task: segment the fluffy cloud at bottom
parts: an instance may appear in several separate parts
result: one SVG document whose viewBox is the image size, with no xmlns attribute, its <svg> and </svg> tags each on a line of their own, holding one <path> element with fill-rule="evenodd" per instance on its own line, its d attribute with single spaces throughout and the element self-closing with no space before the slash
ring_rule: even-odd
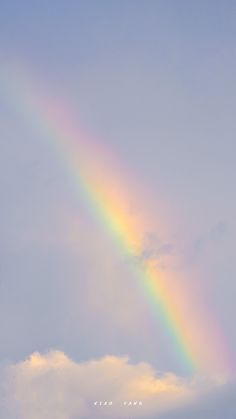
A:
<svg viewBox="0 0 236 419">
<path fill-rule="evenodd" d="M 100 359 L 87 362 L 76 362 L 72 360 L 61 351 L 52 351 L 44 355 L 37 353 L 32 354 L 29 358 L 22 362 L 6 366 L 2 370 L 2 381 L 0 409 L 5 419 L 64 419 L 127 418 L 140 418 L 159 417 L 176 409 L 186 408 L 197 403 L 200 398 L 225 385 L 221 380 L 212 380 L 194 377 L 188 380 L 171 373 L 160 375 L 147 363 L 132 364 L 127 357 L 106 356 Z"/>
</svg>

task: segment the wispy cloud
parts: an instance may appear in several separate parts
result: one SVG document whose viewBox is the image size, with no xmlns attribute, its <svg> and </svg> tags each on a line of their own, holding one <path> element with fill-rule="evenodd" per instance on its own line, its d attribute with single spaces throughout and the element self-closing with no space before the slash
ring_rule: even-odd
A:
<svg viewBox="0 0 236 419">
<path fill-rule="evenodd" d="M 212 226 L 209 230 L 202 234 L 197 237 L 193 244 L 193 247 L 196 252 L 200 252 L 204 250 L 205 247 L 213 243 L 217 242 L 224 237 L 227 232 L 227 228 L 225 223 L 221 221 L 218 222 L 218 223 Z"/>
</svg>

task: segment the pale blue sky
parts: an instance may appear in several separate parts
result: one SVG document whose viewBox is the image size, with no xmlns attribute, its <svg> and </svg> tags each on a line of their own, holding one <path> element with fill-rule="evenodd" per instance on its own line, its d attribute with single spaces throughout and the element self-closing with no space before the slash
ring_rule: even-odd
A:
<svg viewBox="0 0 236 419">
<path fill-rule="evenodd" d="M 154 214 L 166 209 L 170 227 L 166 240 L 179 260 L 178 270 L 188 274 L 190 282 L 194 272 L 201 272 L 199 278 L 227 336 L 232 352 L 236 351 L 235 314 L 235 283 L 236 199 L 234 191 L 236 143 L 235 132 L 236 85 L 235 80 L 236 3 L 232 1 L 157 1 L 145 0 L 94 1 L 2 1 L 0 16 L 0 63 L 6 63 L 13 58 L 26 64 L 39 81 L 50 88 L 50 94 L 66 99 L 75 110 L 82 126 L 109 147 L 147 191 Z M 56 348 L 81 361 L 109 353 L 117 355 L 128 354 L 132 360 L 149 362 L 161 371 L 171 370 L 182 372 L 171 348 L 166 349 L 166 336 L 158 330 L 141 297 L 136 294 L 134 304 L 140 308 L 137 312 L 140 318 L 145 312 L 149 328 L 144 340 L 136 330 L 132 337 L 114 315 L 114 324 L 100 306 L 96 315 L 91 307 L 87 311 L 81 302 L 88 289 L 84 284 L 101 275 L 111 275 L 115 285 L 122 276 L 123 290 L 114 287 L 119 299 L 128 305 L 127 292 L 136 292 L 128 276 L 127 267 L 120 257 L 109 249 L 106 234 L 86 212 L 86 207 L 75 195 L 69 179 L 58 157 L 39 134 L 15 113 L 2 97 L 0 101 L 0 184 L 1 196 L 0 219 L 1 236 L 0 249 L 0 288 L 0 362 L 22 360 L 35 350 L 41 351 Z M 78 211 L 80 220 L 79 235 L 75 252 L 65 239 L 70 228 L 70 213 L 73 220 Z M 96 254 L 105 247 L 112 262 L 110 267 L 96 266 Z M 157 361 L 155 343 L 163 339 Z M 66 241 L 58 246 L 57 240 Z"/>
</svg>

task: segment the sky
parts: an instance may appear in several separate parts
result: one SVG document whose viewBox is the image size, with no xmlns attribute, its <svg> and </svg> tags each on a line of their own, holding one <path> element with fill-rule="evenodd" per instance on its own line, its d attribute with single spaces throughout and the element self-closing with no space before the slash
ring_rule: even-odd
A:
<svg viewBox="0 0 236 419">
<path fill-rule="evenodd" d="M 1 230 L 0 247 L 0 411 L 5 419 L 55 419 L 136 418 L 155 419 L 232 419 L 236 417 L 235 388 L 236 333 L 235 328 L 235 248 L 236 236 L 234 179 L 236 175 L 235 156 L 235 74 L 236 6 L 234 1 L 114 0 L 28 1 L 2 0 L 0 18 L 0 226 Z M 139 405 L 124 405 L 139 400 Z M 100 404 L 112 400 L 112 406 Z"/>
</svg>

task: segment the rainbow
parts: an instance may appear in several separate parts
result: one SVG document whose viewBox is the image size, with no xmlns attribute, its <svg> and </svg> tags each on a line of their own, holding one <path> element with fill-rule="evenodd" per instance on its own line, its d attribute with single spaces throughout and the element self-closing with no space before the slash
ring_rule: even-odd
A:
<svg viewBox="0 0 236 419">
<path fill-rule="evenodd" d="M 191 371 L 200 370 L 210 370 L 214 372 L 224 372 L 230 370 L 228 349 L 225 340 L 218 328 L 217 322 L 212 319 L 207 311 L 188 290 L 185 282 L 170 281 L 163 272 L 160 272 L 155 260 L 141 260 L 142 250 L 142 220 L 137 221 L 128 211 L 129 194 L 115 171 L 119 169 L 119 164 L 112 154 L 105 147 L 93 141 L 77 127 L 71 117 L 73 111 L 66 106 L 48 99 L 41 88 L 32 83 L 28 73 L 24 71 L 17 65 L 14 70 L 8 69 L 1 75 L 4 97 L 18 113 L 49 141 L 50 146 L 57 151 L 65 168 L 72 178 L 75 187 L 79 194 L 85 198 L 107 232 L 114 240 L 121 252 L 125 254 L 132 261 L 130 265 L 135 274 L 138 287 L 145 298 L 153 314 L 158 317 L 165 329 L 181 363 Z"/>
</svg>

